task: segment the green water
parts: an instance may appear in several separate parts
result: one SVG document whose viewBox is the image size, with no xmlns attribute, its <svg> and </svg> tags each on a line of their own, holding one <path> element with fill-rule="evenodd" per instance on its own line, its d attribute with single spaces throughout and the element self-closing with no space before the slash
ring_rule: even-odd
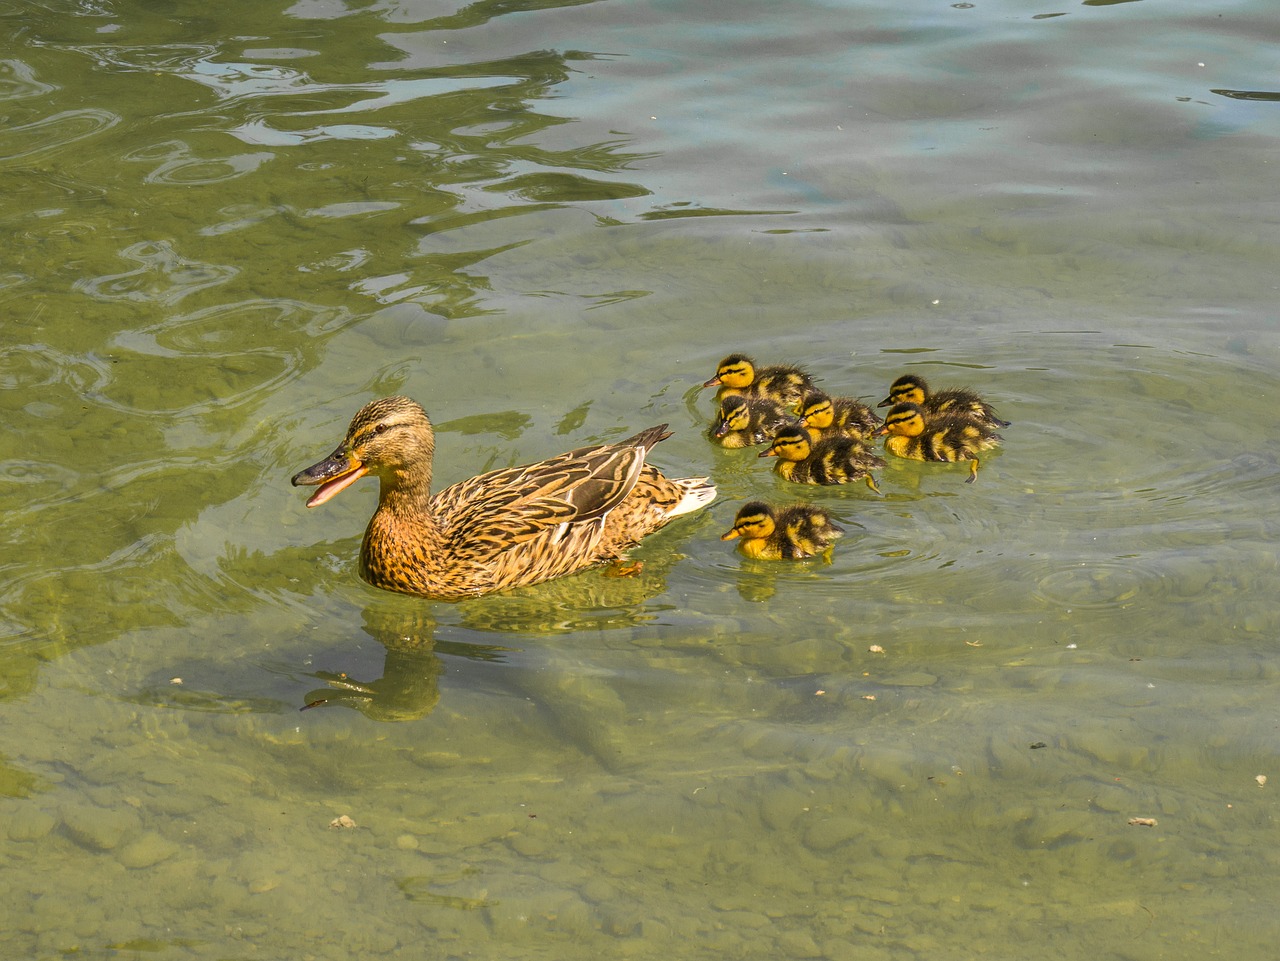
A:
<svg viewBox="0 0 1280 961">
<path fill-rule="evenodd" d="M 1277 854 L 1277 390 L 1275 161 L 1280 128 L 1275 17 L 1269 3 L 904 4 L 529 3 L 77 4 L 50 0 L 0 11 L 0 230 L 0 480 L 0 955 L 17 958 L 833 958 L 1267 959 L 1274 955 Z M 675 432 L 654 456 L 673 475 L 710 474 L 721 499 L 644 543 L 634 580 L 587 574 L 504 596 L 444 605 L 373 591 L 354 572 L 372 481 L 310 512 L 287 478 L 334 448 L 356 408 L 393 391 L 415 396 L 438 424 L 437 484 L 667 422 Z M 1013 424 L 970 486 L 964 468 L 891 461 L 877 496 L 865 488 L 787 490 L 751 452 L 714 449 L 703 436 L 713 402 L 698 386 L 732 350 L 805 364 L 829 389 L 875 401 L 904 369 L 980 389 Z M 820 502 L 849 529 L 829 564 L 747 562 L 719 540 L 743 500 Z"/>
</svg>

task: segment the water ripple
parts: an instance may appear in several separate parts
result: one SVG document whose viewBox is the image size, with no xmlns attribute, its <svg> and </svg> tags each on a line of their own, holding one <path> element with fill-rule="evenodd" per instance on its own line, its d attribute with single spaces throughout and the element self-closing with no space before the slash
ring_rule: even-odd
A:
<svg viewBox="0 0 1280 961">
<path fill-rule="evenodd" d="M 188 415 L 232 408 L 271 396 L 304 369 L 306 342 L 348 320 L 346 311 L 281 299 L 222 305 L 172 317 L 160 323 L 117 334 L 113 342 L 131 375 L 95 390 L 92 398 L 115 409 Z M 246 346 L 259 343 L 270 331 L 273 347 Z"/>
<path fill-rule="evenodd" d="M 122 159 L 127 161 L 158 162 L 158 166 L 145 176 L 144 180 L 149 183 L 184 185 L 211 184 L 233 179 L 254 172 L 263 164 L 273 159 L 274 154 L 267 152 L 244 153 L 214 158 L 196 157 L 189 146 L 181 141 L 165 141 L 125 155 Z"/>
<path fill-rule="evenodd" d="M 39 96 L 57 89 L 54 85 L 41 82 L 35 79 L 35 71 L 24 62 L 14 59 L 0 59 L 0 100 L 14 100 Z"/>
<path fill-rule="evenodd" d="M 118 274 L 80 280 L 75 283 L 75 288 L 101 300 L 143 302 L 171 305 L 197 291 L 224 283 L 240 272 L 235 267 L 199 262 L 180 256 L 166 240 L 133 244 L 119 252 L 123 258 L 140 264 L 137 268 Z"/>
<path fill-rule="evenodd" d="M 74 356 L 45 345 L 33 344 L 0 349 L 0 389 L 30 391 L 57 384 L 66 384 L 79 393 L 90 393 L 103 388 L 111 376 L 104 361 Z"/>
<path fill-rule="evenodd" d="M 114 127 L 121 119 L 116 113 L 102 109 L 66 110 L 32 122 L 8 127 L 0 133 L 0 162 L 22 159 L 38 153 L 61 149 Z"/>
<path fill-rule="evenodd" d="M 1078 562 L 1045 574 L 1036 581 L 1036 593 L 1043 601 L 1073 609 L 1100 609 L 1125 605 L 1137 599 L 1146 585 L 1160 577 L 1157 572 L 1144 569 L 1136 560 Z"/>
</svg>

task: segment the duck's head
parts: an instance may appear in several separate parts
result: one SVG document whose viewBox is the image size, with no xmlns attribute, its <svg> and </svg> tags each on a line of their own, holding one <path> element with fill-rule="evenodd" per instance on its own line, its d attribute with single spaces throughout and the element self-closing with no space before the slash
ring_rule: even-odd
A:
<svg viewBox="0 0 1280 961">
<path fill-rule="evenodd" d="M 929 392 L 928 386 L 922 377 L 908 374 L 900 377 L 892 383 L 887 397 L 877 405 L 882 407 L 902 403 L 923 404 Z"/>
<path fill-rule="evenodd" d="M 775 456 L 788 461 L 803 461 L 809 456 L 812 450 L 810 438 L 808 434 L 801 426 L 783 428 L 775 435 L 769 448 L 759 454 L 760 457 Z"/>
<path fill-rule="evenodd" d="M 746 399 L 740 395 L 731 395 L 724 398 L 721 404 L 719 417 L 712 434 L 717 438 L 721 438 L 732 431 L 740 431 L 748 429 L 750 422 L 751 411 Z"/>
<path fill-rule="evenodd" d="M 806 395 L 802 401 L 799 410 L 802 426 L 824 430 L 832 426 L 834 419 L 834 404 L 829 395 L 819 391 L 815 391 Z"/>
<path fill-rule="evenodd" d="M 771 507 L 763 502 L 756 501 L 746 504 L 738 511 L 731 529 L 720 536 L 723 541 L 731 540 L 740 537 L 747 539 L 767 538 L 775 531 L 775 516 Z"/>
<path fill-rule="evenodd" d="M 293 486 L 315 486 L 319 488 L 306 503 L 308 507 L 319 506 L 368 473 L 398 483 L 408 482 L 429 469 L 434 449 L 434 436 L 430 422 L 421 406 L 408 397 L 396 396 L 375 400 L 366 405 L 353 417 L 344 440 L 329 457 L 293 476 Z"/>
<path fill-rule="evenodd" d="M 719 363 L 715 376 L 704 383 L 703 387 L 728 387 L 734 389 L 743 389 L 751 385 L 754 379 L 755 373 L 753 361 L 744 354 L 731 354 Z"/>
<path fill-rule="evenodd" d="M 891 407 L 887 414 L 883 425 L 874 432 L 873 436 L 879 436 L 891 434 L 910 437 L 918 436 L 925 431 L 925 420 L 922 408 L 914 403 L 899 403 Z"/>
</svg>

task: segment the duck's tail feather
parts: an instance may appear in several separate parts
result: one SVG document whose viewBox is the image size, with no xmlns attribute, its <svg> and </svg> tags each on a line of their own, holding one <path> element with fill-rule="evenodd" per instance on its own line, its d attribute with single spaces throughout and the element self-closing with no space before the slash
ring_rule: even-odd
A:
<svg viewBox="0 0 1280 961">
<path fill-rule="evenodd" d="M 710 483 L 708 477 L 696 477 L 694 478 L 678 478 L 670 479 L 682 492 L 681 498 L 670 510 L 668 516 L 672 517 L 692 512 L 709 504 L 715 499 L 717 491 L 714 485 Z"/>
</svg>

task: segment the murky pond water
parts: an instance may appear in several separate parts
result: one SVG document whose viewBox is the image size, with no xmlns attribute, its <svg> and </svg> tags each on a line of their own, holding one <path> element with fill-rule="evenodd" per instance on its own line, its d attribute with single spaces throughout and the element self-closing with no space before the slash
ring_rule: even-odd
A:
<svg viewBox="0 0 1280 961">
<path fill-rule="evenodd" d="M 5 187 L 0 389 L 0 573 L 0 943 L 12 958 L 1007 958 L 1266 958 L 1274 953 L 1280 668 L 1278 661 L 1277 169 L 1280 33 L 1270 3 L 897 4 L 697 2 L 150 4 L 22 2 L 0 13 L 0 169 Z M 721 499 L 644 543 L 639 577 L 581 575 L 511 594 L 444 605 L 372 590 L 354 570 L 373 482 L 309 512 L 288 477 L 331 450 L 363 402 L 396 391 L 418 398 L 437 422 L 437 484 L 669 422 L 654 459 L 677 475 L 710 474 Z M 804 364 L 827 388 L 875 402 L 902 371 L 978 388 L 1013 423 L 971 486 L 962 467 L 891 460 L 879 487 L 787 489 L 751 451 L 721 451 L 704 437 L 713 399 L 699 385 L 731 350 Z M 848 529 L 830 562 L 749 562 L 718 539 L 746 499 L 819 502 Z"/>
</svg>

